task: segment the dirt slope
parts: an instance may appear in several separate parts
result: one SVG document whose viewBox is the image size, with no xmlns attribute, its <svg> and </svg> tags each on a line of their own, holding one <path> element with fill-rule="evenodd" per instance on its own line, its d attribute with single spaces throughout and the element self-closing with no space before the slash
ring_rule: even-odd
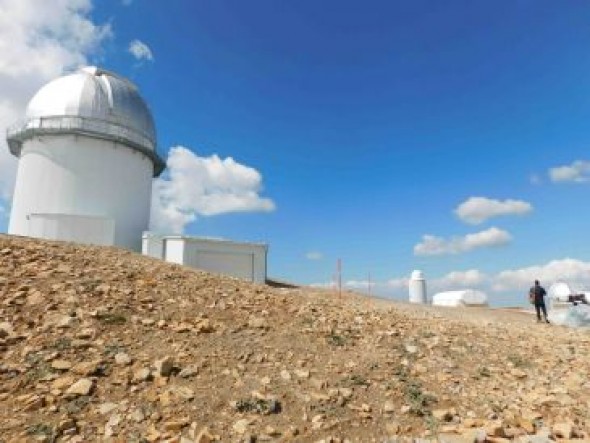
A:
<svg viewBox="0 0 590 443">
<path fill-rule="evenodd" d="M 586 332 L 532 323 L 532 319 L 483 311 L 455 311 L 417 308 L 314 290 L 268 288 L 167 264 L 113 248 L 91 247 L 0 236 L 0 441 L 225 441 L 398 441 L 399 436 L 471 442 L 476 438 L 489 441 L 546 441 L 550 438 L 589 441 L 590 417 L 590 335 Z"/>
</svg>

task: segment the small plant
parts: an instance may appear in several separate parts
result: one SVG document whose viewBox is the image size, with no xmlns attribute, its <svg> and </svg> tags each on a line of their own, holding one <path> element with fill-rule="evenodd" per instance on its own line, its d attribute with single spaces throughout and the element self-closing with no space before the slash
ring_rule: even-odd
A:
<svg viewBox="0 0 590 443">
<path fill-rule="evenodd" d="M 507 360 L 511 362 L 515 367 L 520 368 L 527 367 L 531 366 L 530 362 L 522 357 L 522 356 L 515 354 L 511 354 L 507 356 Z"/>
<path fill-rule="evenodd" d="M 79 413 L 88 405 L 90 401 L 90 397 L 86 396 L 82 396 L 73 400 L 66 404 L 64 410 L 71 414 L 75 414 Z"/>
<path fill-rule="evenodd" d="M 314 322 L 313 318 L 309 317 L 304 317 L 302 320 L 302 324 L 307 327 L 313 327 L 314 323 Z"/>
<path fill-rule="evenodd" d="M 429 414 L 425 416 L 424 422 L 426 429 L 430 431 L 432 435 L 436 435 L 438 433 L 439 423 L 437 419 L 433 416 Z"/>
<path fill-rule="evenodd" d="M 49 375 L 52 371 L 48 363 L 44 360 L 42 355 L 37 353 L 32 353 L 25 356 L 25 361 L 32 367 L 27 370 L 24 376 L 25 383 L 28 384 L 33 383 Z"/>
<path fill-rule="evenodd" d="M 431 394 L 424 393 L 420 384 L 414 381 L 409 381 L 405 388 L 405 395 L 410 407 L 410 412 L 418 416 L 426 416 L 431 415 L 430 406 L 436 399 Z"/>
<path fill-rule="evenodd" d="M 352 375 L 344 379 L 344 384 L 348 385 L 349 386 L 369 386 L 370 384 L 363 376 L 355 374 Z"/>
<path fill-rule="evenodd" d="M 84 290 L 88 292 L 92 292 L 101 284 L 101 280 L 89 279 L 87 280 L 83 281 L 82 280 L 81 285 Z"/>
<path fill-rule="evenodd" d="M 425 338 L 430 338 L 435 336 L 436 334 L 434 332 L 430 331 L 423 331 L 421 334 L 422 337 Z"/>
<path fill-rule="evenodd" d="M 263 415 L 276 414 L 281 412 L 282 408 L 280 403 L 278 400 L 270 399 L 272 400 L 256 399 L 243 399 L 237 401 L 235 405 L 235 410 L 241 413 L 248 412 L 252 412 L 257 413 Z"/>
<path fill-rule="evenodd" d="M 43 440 L 52 443 L 56 441 L 56 435 L 54 429 L 50 425 L 43 423 L 36 423 L 38 424 L 31 425 L 26 428 L 26 434 L 40 437 L 44 436 L 46 438 Z"/>
<path fill-rule="evenodd" d="M 117 354 L 122 352 L 126 352 L 126 347 L 116 343 L 107 343 L 104 348 L 103 353 L 106 356 L 113 356 Z"/>
<path fill-rule="evenodd" d="M 487 367 L 483 366 L 478 368 L 476 378 L 491 377 L 491 373 L 490 371 Z"/>
<path fill-rule="evenodd" d="M 60 337 L 60 338 L 56 340 L 54 344 L 52 346 L 55 350 L 60 351 L 64 351 L 70 348 L 71 346 L 71 339 L 67 337 Z"/>
<path fill-rule="evenodd" d="M 344 346 L 346 342 L 346 338 L 342 336 L 334 333 L 331 333 L 331 334 L 327 336 L 327 340 L 328 344 L 335 346 Z"/>
<path fill-rule="evenodd" d="M 409 375 L 406 367 L 400 365 L 395 368 L 394 367 L 393 374 L 397 377 L 400 382 L 404 383 L 408 381 L 409 379 Z"/>
<path fill-rule="evenodd" d="M 117 324 L 122 324 L 126 323 L 127 319 L 123 314 L 115 313 L 107 313 L 103 314 L 99 314 L 96 318 L 106 324 L 116 325 Z"/>
</svg>

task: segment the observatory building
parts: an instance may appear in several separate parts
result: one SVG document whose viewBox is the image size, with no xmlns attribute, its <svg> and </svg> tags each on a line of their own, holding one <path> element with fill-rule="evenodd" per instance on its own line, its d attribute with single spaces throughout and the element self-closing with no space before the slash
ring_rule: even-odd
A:
<svg viewBox="0 0 590 443">
<path fill-rule="evenodd" d="M 156 131 L 151 113 L 134 84 L 119 75 L 94 67 L 85 67 L 76 72 L 56 79 L 43 86 L 28 103 L 24 120 L 7 129 L 7 140 L 10 152 L 19 158 L 17 175 L 8 230 L 9 234 L 98 245 L 115 245 L 168 261 L 262 283 L 266 280 L 267 244 L 241 243 L 225 240 L 183 236 L 164 236 L 148 232 L 153 178 L 162 172 L 165 165 L 157 153 Z"/>
<path fill-rule="evenodd" d="M 148 229 L 151 198 L 152 178 L 158 176 L 164 168 L 164 163 L 156 152 L 156 134 L 152 115 L 134 84 L 119 75 L 93 67 L 85 67 L 74 73 L 56 79 L 43 86 L 28 103 L 24 120 L 11 127 L 7 132 L 8 145 L 12 154 L 19 158 L 18 170 L 8 230 L 9 234 L 104 245 L 117 245 L 137 251 L 141 250 L 142 232 Z"/>
<path fill-rule="evenodd" d="M 411 275 L 409 282 L 409 302 L 419 304 L 427 304 L 428 302 L 426 285 L 426 281 L 423 272 L 419 270 L 414 270 Z"/>
</svg>

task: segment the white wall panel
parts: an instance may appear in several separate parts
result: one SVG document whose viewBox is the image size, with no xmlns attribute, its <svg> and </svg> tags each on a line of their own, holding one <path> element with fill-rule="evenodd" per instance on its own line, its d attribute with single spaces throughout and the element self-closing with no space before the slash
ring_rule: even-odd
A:
<svg viewBox="0 0 590 443">
<path fill-rule="evenodd" d="M 78 135 L 35 136 L 24 143 L 19 164 L 9 227 L 9 234 L 30 235 L 29 216 L 35 213 L 101 217 L 112 219 L 114 223 L 114 244 L 141 251 L 141 234 L 148 228 L 153 162 L 144 155 L 118 143 Z"/>
<path fill-rule="evenodd" d="M 61 214 L 31 214 L 29 217 L 29 230 L 28 235 L 32 237 L 69 241 L 80 243 L 109 246 L 114 244 L 114 220 L 102 217 L 76 216 Z"/>
</svg>

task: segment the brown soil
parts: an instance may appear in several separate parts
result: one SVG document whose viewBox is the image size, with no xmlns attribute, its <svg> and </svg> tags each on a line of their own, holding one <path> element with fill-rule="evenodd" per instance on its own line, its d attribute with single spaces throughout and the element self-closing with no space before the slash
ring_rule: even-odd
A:
<svg viewBox="0 0 590 443">
<path fill-rule="evenodd" d="M 309 289 L 277 289 L 172 265 L 121 250 L 0 236 L 0 441 L 270 441 L 380 441 L 409 436 L 473 442 L 476 437 L 489 441 L 528 440 L 533 433 L 539 441 L 568 438 L 587 441 L 590 428 L 590 337 L 587 332 L 536 324 L 530 315 L 508 310 L 433 308 Z"/>
</svg>

